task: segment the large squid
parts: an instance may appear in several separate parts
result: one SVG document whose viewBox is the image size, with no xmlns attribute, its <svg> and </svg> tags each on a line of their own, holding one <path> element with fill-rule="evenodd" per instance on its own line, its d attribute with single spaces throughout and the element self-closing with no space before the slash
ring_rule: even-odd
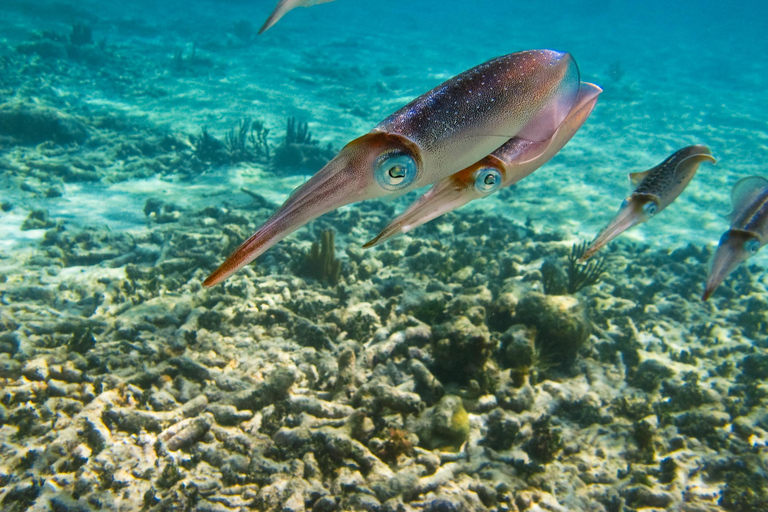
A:
<svg viewBox="0 0 768 512">
<path fill-rule="evenodd" d="M 535 142 L 549 139 L 576 102 L 580 82 L 578 68 L 570 54 L 549 50 L 529 50 L 496 58 L 460 74 L 414 100 L 377 125 L 371 132 L 348 143 L 339 154 L 293 193 L 270 219 L 228 257 L 226 261 L 203 282 L 206 287 L 222 281 L 292 232 L 321 215 L 344 205 L 372 198 L 401 193 L 434 183 L 483 158 L 514 136 Z"/>
<path fill-rule="evenodd" d="M 713 259 L 702 299 L 706 301 L 719 285 L 724 281 L 725 277 L 743 261 L 757 253 L 760 248 L 768 242 L 768 180 L 762 177 L 754 176 L 739 180 L 734 186 L 732 193 L 733 212 L 727 217 L 731 222 L 730 229 L 723 234 L 721 238 Z"/>
<path fill-rule="evenodd" d="M 585 261 L 617 236 L 632 227 L 646 221 L 661 211 L 674 201 L 686 187 L 695 174 L 700 164 L 705 161 L 716 162 L 708 148 L 701 145 L 694 145 L 678 150 L 654 168 L 642 172 L 630 173 L 630 181 L 637 187 L 628 198 L 623 201 L 618 212 L 614 218 L 597 236 L 584 252 L 580 259 Z"/>
<path fill-rule="evenodd" d="M 279 0 L 275 8 L 260 29 L 258 33 L 261 34 L 270 28 L 275 24 L 288 12 L 297 7 L 307 7 L 318 4 L 332 1 L 334 0 Z"/>
<path fill-rule="evenodd" d="M 584 123 L 591 113 L 602 89 L 594 84 L 582 82 L 580 86 L 577 100 L 564 122 L 550 138 L 540 142 L 534 142 L 517 137 L 511 139 L 490 155 L 468 167 L 442 180 L 436 184 L 393 221 L 373 239 L 363 246 L 367 247 L 377 245 L 394 236 L 405 233 L 410 230 L 474 200 L 486 197 L 503 188 L 510 186 L 526 177 L 550 160 L 573 136 Z"/>
</svg>

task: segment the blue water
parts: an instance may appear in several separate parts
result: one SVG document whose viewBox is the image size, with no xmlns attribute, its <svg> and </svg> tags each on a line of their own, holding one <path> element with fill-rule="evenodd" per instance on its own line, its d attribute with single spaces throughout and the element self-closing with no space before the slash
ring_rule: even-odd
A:
<svg viewBox="0 0 768 512">
<path fill-rule="evenodd" d="M 475 496 L 450 510 L 646 510 L 767 511 L 768 427 L 766 324 L 768 248 L 749 258 L 704 305 L 700 301 L 709 256 L 728 227 L 731 188 L 741 177 L 768 176 L 768 38 L 768 3 L 753 1 L 683 1 L 341 0 L 291 11 L 264 35 L 254 35 L 275 5 L 273 0 L 132 2 L 2 0 L 0 20 L 0 105 L 40 105 L 83 120 L 90 135 L 81 145 L 22 141 L 12 132 L 0 132 L 0 291 L 5 311 L 0 312 L 4 367 L 0 416 L 0 509 L 64 510 L 75 502 L 117 511 L 189 503 L 189 488 L 202 488 L 209 475 L 219 486 L 199 501 L 229 509 L 286 510 L 291 492 L 275 491 L 284 477 L 308 511 L 319 502 L 312 485 L 335 497 L 337 510 L 367 509 L 348 496 L 373 495 L 378 502 L 405 497 L 405 510 L 438 510 L 448 494 Z M 225 285 L 205 292 L 199 283 L 316 169 L 279 173 L 266 160 L 198 165 L 193 147 L 204 128 L 220 140 L 244 116 L 264 121 L 273 151 L 280 144 L 288 117 L 307 122 L 316 146 L 337 151 L 409 101 L 453 76 L 496 56 L 537 47 L 568 51 L 579 65 L 581 78 L 605 89 L 587 123 L 554 159 L 510 190 L 471 204 L 374 252 L 355 252 L 423 191 L 367 205 L 350 205 L 299 230 Z M 496 330 L 490 313 L 518 290 L 540 291 L 541 264 L 550 254 L 563 258 L 574 243 L 592 240 L 628 194 L 627 174 L 652 168 L 682 146 L 709 146 L 718 164 L 704 164 L 681 196 L 660 215 L 620 236 L 624 245 L 612 245 L 609 278 L 579 295 L 593 328 L 575 368 L 529 379 L 536 401 L 521 412 L 503 406 L 501 393 L 472 381 L 444 381 L 446 393 L 463 397 L 472 425 L 465 449 L 430 454 L 413 411 L 365 410 L 377 432 L 358 442 L 375 452 L 375 441 L 397 426 L 414 435 L 418 450 L 395 463 L 341 456 L 314 423 L 311 443 L 323 471 L 314 477 L 303 451 L 274 432 L 298 427 L 308 416 L 339 429 L 369 397 L 364 386 L 381 378 L 399 392 L 420 395 L 408 359 L 418 359 L 440 376 L 438 334 L 419 345 L 418 329 L 462 318 L 487 334 L 499 355 L 506 329 Z M 318 282 L 294 269 L 321 228 L 333 228 L 345 278 L 339 289 Z M 436 256 L 454 247 L 486 247 L 496 220 L 499 226 L 528 226 L 527 236 L 501 251 L 450 257 L 464 261 L 451 276 L 407 258 L 428 249 Z M 567 448 L 535 470 L 519 461 L 542 411 L 553 418 Z M 229 405 L 238 401 L 221 396 L 252 388 L 272 399 L 236 408 L 255 412 L 249 420 L 220 421 L 215 408 L 170 416 L 196 396 Z M 376 486 L 376 477 L 394 481 L 407 465 L 431 467 L 433 457 L 451 475 L 431 488 L 389 495 Z M 319 414 L 261 387 L 282 366 L 297 375 L 291 397 L 319 397 L 340 409 Z M 105 238 L 81 250 L 108 253 L 89 263 L 51 253 L 52 237 L 84 232 Z M 167 442 L 180 418 L 209 418 L 196 441 L 214 448 L 148 449 Z M 128 428 L 110 412 L 89 413 L 86 407 L 97 396 L 93 410 L 167 412 L 157 423 Z M 502 410 L 515 444 L 485 453 L 494 410 Z M 663 384 L 644 388 L 632 372 L 649 360 L 671 369 Z M 608 419 L 582 426 L 558 404 L 591 403 Z M 357 355 L 358 374 L 344 385 L 322 383 L 341 366 L 346 348 Z M 242 471 L 215 465 L 213 453 L 222 445 L 250 461 Z M 106 447 L 80 439 L 86 420 L 111 433 Z M 64 41 L 77 23 L 92 29 L 92 40 L 78 50 Z M 415 306 L 442 294 L 453 299 L 434 319 Z M 647 414 L 621 416 L 617 400 L 646 400 Z M 174 150 L 141 151 L 142 141 L 173 137 Z M 55 40 L 55 56 L 21 50 L 26 43 Z M 172 204 L 165 222 L 148 210 L 148 199 Z M 21 229 L 35 209 L 46 211 L 50 224 Z M 679 470 L 670 482 L 659 476 L 662 459 L 676 460 Z M 246 221 L 207 216 L 198 212 L 222 206 Z M 74 342 L 93 333 L 97 346 L 72 355 Z M 181 355 L 211 372 L 196 382 Z M 305 336 L 322 332 L 330 341 L 307 346 L 295 332 Z M 641 450 L 641 420 L 651 425 L 654 439 Z M 220 375 L 239 380 L 230 388 L 209 392 Z M 63 377 L 55 365 L 75 365 L 84 377 Z M 66 179 L 71 170 L 96 172 L 96 179 Z M 473 478 L 495 491 L 492 499 L 467 483 Z M 417 339 L 385 352 L 406 331 Z M 7 490 L 34 488 L 27 502 Z M 179 467 L 185 480 L 158 480 Z M 85 454 L 73 463 L 61 455 L 77 449 Z M 373 269 L 350 276 L 366 257 Z M 46 400 L 71 396 L 78 405 L 51 403 Z M 512 259 L 518 274 L 497 274 Z M 511 379 L 502 354 L 492 361 Z M 636 487 L 657 495 L 657 501 L 640 497 Z M 131 460 L 123 474 L 110 463 Z M 162 375 L 149 383 L 138 371 Z M 40 360 L 53 370 L 35 374 Z M 743 487 L 755 494 L 738 502 Z"/>
</svg>

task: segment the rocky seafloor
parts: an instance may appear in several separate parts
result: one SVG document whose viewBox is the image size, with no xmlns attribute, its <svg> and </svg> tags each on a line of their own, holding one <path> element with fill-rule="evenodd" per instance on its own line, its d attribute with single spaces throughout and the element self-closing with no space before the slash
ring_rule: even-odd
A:
<svg viewBox="0 0 768 512">
<path fill-rule="evenodd" d="M 708 254 L 692 245 L 669 253 L 638 244 L 619 243 L 609 255 L 601 281 L 574 294 L 544 294 L 567 285 L 568 244 L 557 235 L 482 214 L 451 215 L 422 229 L 419 238 L 404 237 L 367 252 L 350 243 L 337 251 L 327 244 L 313 254 L 340 262 L 312 278 L 313 230 L 330 227 L 355 239 L 380 227 L 395 211 L 391 205 L 372 203 L 323 217 L 220 286 L 204 290 L 199 283 L 225 255 L 270 214 L 274 206 L 254 196 L 252 205 L 188 210 L 157 200 L 146 203 L 148 229 L 140 236 L 69 226 L 61 222 L 49 227 L 20 272 L 4 273 L 0 286 L 1 464 L 3 510 L 583 510 L 598 511 L 661 510 L 766 510 L 766 442 L 768 438 L 765 379 L 768 375 L 764 286 L 741 273 L 728 281 L 710 304 L 698 302 Z"/>
<path fill-rule="evenodd" d="M 3 231 L 8 239 L 29 235 L 0 258 L 0 509 L 11 511 L 167 510 L 566 511 L 620 512 L 661 510 L 758 512 L 768 510 L 768 363 L 766 282 L 758 266 L 742 265 L 706 304 L 699 301 L 711 249 L 691 245 L 667 249 L 619 240 L 606 250 L 605 271 L 596 283 L 574 291 L 568 265 L 574 239 L 540 221 L 516 222 L 489 212 L 460 210 L 370 251 L 358 248 L 395 216 L 401 205 L 374 201 L 328 214 L 285 240 L 222 285 L 204 290 L 199 283 L 277 207 L 273 200 L 250 189 L 209 198 L 206 205 L 162 190 L 238 164 L 264 175 L 286 167 L 313 168 L 333 151 L 314 140 L 300 122 L 277 143 L 264 144 L 262 126 L 252 124 L 242 140 L 236 123 L 229 134 L 184 133 L 73 94 L 74 83 L 85 90 L 112 87 L 126 99 L 150 102 L 169 93 L 146 77 L 160 68 L 87 34 L 86 25 L 73 25 L 70 33 L 34 32 L 0 46 L 0 153 Z M 113 221 L 134 224 L 132 229 L 111 229 L 81 213 L 84 185 L 98 187 L 153 178 L 139 203 L 119 203 Z M 208 73 L 217 63 L 182 52 L 162 62 L 181 78 Z M 233 46 L 254 35 L 246 32 L 227 36 Z"/>
</svg>

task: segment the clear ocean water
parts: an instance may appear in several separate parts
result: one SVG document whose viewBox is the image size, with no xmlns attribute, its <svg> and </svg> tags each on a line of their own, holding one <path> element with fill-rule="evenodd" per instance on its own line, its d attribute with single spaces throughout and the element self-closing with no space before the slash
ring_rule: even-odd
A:
<svg viewBox="0 0 768 512">
<path fill-rule="evenodd" d="M 730 221 L 732 187 L 742 178 L 768 175 L 768 38 L 768 5 L 762 2 L 662 1 L 340 0 L 290 11 L 263 35 L 256 32 L 275 6 L 272 0 L 132 2 L 2 0 L 0 9 L 0 508 L 4 510 L 330 510 L 768 511 L 768 296 L 768 250 L 758 251 L 731 273 L 707 302 L 700 301 L 712 256 Z M 426 190 L 344 206 L 300 228 L 222 284 L 206 289 L 200 284 L 296 190 L 350 141 L 365 134 L 398 108 L 454 76 L 499 55 L 531 49 L 569 51 L 583 80 L 603 87 L 592 115 L 562 150 L 532 176 L 370 250 L 360 248 Z M 599 253 L 605 271 L 586 286 L 572 290 L 573 276 L 595 271 L 574 259 L 577 244 L 593 240 L 632 190 L 626 174 L 651 169 L 683 147 L 706 145 L 718 162 L 704 163 L 679 197 L 658 215 L 624 233 Z"/>
</svg>

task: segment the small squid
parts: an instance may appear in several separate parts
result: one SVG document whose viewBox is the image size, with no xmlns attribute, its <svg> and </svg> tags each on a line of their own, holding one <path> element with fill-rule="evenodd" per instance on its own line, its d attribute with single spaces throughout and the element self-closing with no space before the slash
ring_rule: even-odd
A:
<svg viewBox="0 0 768 512">
<path fill-rule="evenodd" d="M 310 6 L 329 2 L 334 0 L 279 0 L 275 8 L 260 29 L 258 33 L 261 34 L 273 26 L 287 13 L 297 7 L 308 7 Z"/>
<path fill-rule="evenodd" d="M 768 240 L 768 180 L 762 177 L 753 176 L 739 180 L 735 185 L 732 191 L 732 198 L 733 210 L 727 217 L 731 222 L 730 229 L 723 234 L 721 238 L 713 259 L 702 300 L 706 301 L 715 290 L 724 280 L 728 274 L 732 271 L 743 261 L 755 254 Z"/>
<path fill-rule="evenodd" d="M 593 84 L 581 82 L 576 102 L 567 117 L 550 139 L 539 142 L 534 142 L 516 137 L 511 139 L 490 155 L 468 167 L 440 181 L 411 205 L 374 238 L 362 247 L 371 247 L 377 245 L 394 236 L 406 233 L 412 229 L 477 199 L 484 198 L 503 188 L 510 186 L 526 177 L 550 160 L 573 136 L 589 117 L 603 89 Z"/>
<path fill-rule="evenodd" d="M 623 201 L 618 212 L 614 218 L 597 236 L 593 242 L 589 245 L 580 259 L 584 262 L 609 242 L 628 229 L 649 219 L 661 211 L 674 201 L 686 187 L 695 174 L 700 164 L 705 161 L 716 162 L 708 148 L 701 145 L 694 145 L 678 150 L 656 167 L 643 172 L 630 173 L 630 182 L 637 187 L 628 198 Z"/>
<path fill-rule="evenodd" d="M 547 140 L 567 116 L 576 100 L 580 83 L 578 68 L 571 54 L 549 50 L 529 50 L 496 58 L 460 74 L 407 104 L 380 123 L 369 133 L 350 142 L 325 166 L 294 192 L 263 226 L 229 256 L 225 262 L 204 281 L 204 286 L 211 286 L 221 282 L 289 234 L 319 216 L 341 206 L 360 201 L 400 193 L 434 183 L 488 155 L 514 136 L 533 141 Z"/>
</svg>

